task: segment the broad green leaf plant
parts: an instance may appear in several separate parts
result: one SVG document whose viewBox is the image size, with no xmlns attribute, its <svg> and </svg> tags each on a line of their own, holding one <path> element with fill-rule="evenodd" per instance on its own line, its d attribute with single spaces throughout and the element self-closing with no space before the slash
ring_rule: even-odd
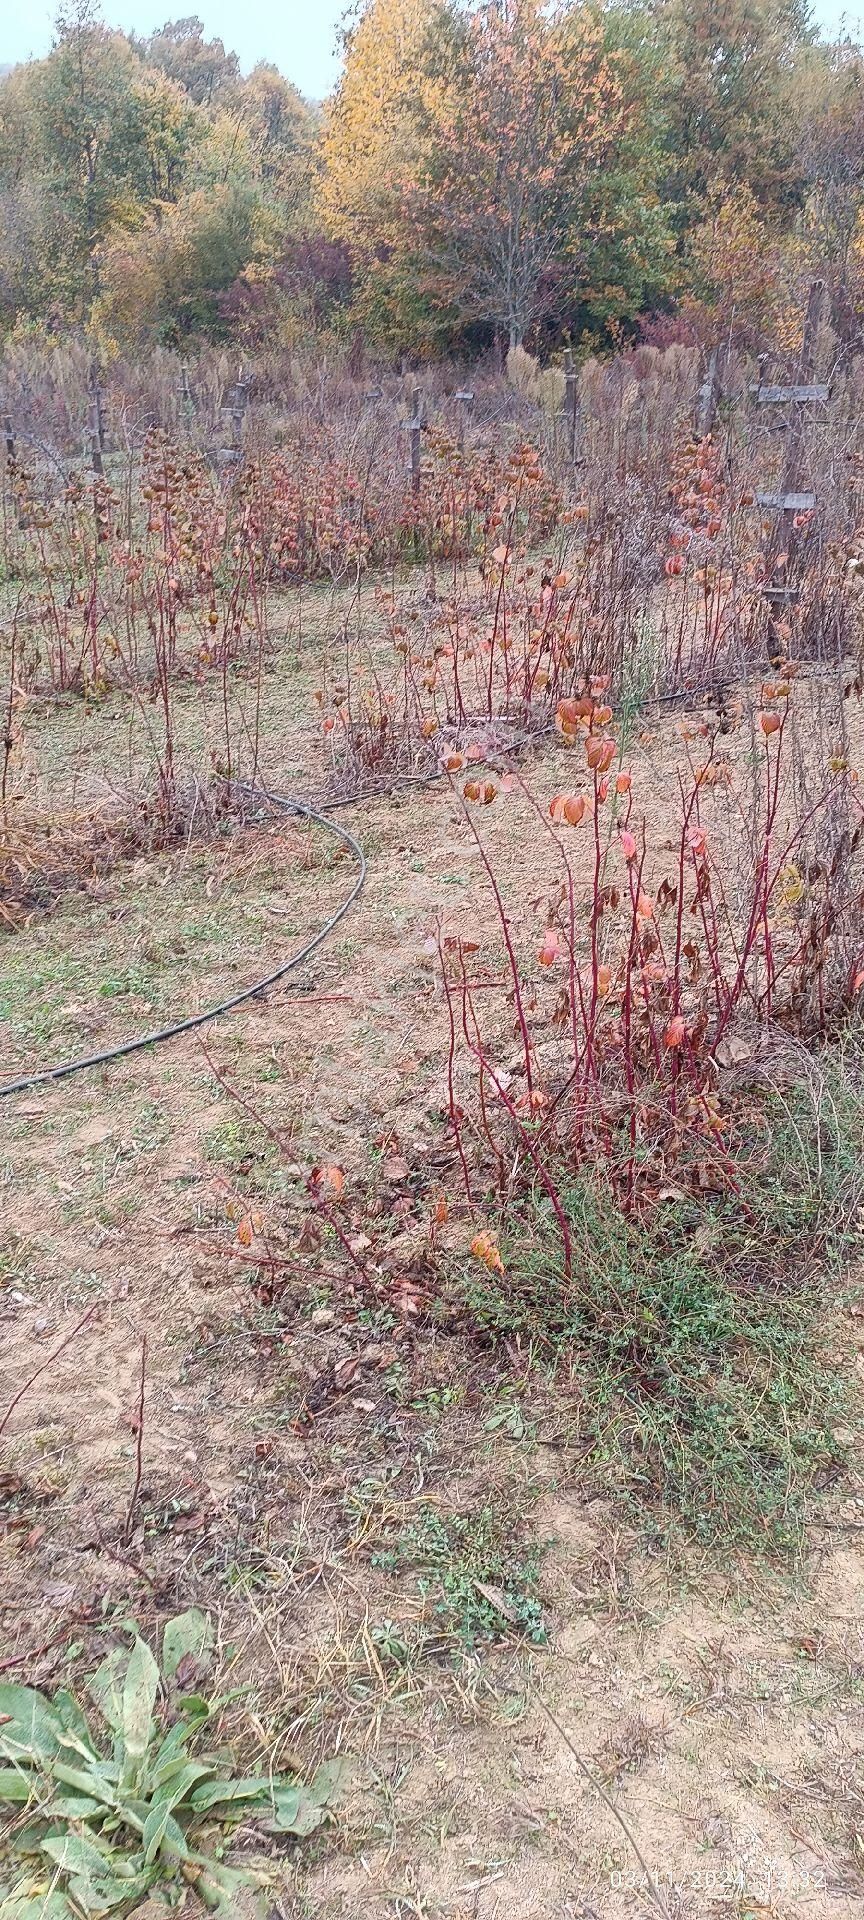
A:
<svg viewBox="0 0 864 1920">
<path fill-rule="evenodd" d="M 78 1700 L 62 1688 L 50 1699 L 26 1686 L 0 1683 L 0 1830 L 7 1836 L 5 1860 L 13 1860 L 13 1881 L 0 1882 L 0 1920 L 89 1920 L 89 1916 L 128 1913 L 154 1889 L 162 1888 L 173 1905 L 185 1884 L 216 1913 L 232 1914 L 237 1890 L 266 1886 L 268 1875 L 247 1866 L 230 1867 L 221 1860 L 225 1829 L 250 1819 L 266 1835 L 308 1836 L 325 1821 L 340 1780 L 341 1761 L 321 1765 L 310 1785 L 298 1784 L 283 1776 L 233 1777 L 222 1759 L 200 1751 L 200 1736 L 220 1704 L 183 1686 L 206 1670 L 213 1640 L 208 1616 L 194 1608 L 168 1622 L 163 1633 L 161 1667 L 133 1622 L 127 1625 L 133 1644 L 114 1648 L 86 1685 L 102 1724 L 98 1738 Z"/>
</svg>

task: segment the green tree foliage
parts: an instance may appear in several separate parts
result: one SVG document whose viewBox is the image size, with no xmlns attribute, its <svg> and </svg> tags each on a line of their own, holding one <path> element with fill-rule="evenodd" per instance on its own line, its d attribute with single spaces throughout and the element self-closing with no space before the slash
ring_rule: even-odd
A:
<svg viewBox="0 0 864 1920">
<path fill-rule="evenodd" d="M 346 37 L 343 74 L 325 111 L 315 211 L 329 239 L 350 249 L 355 269 L 355 311 L 364 328 L 393 347 L 422 346 L 444 341 L 454 314 L 428 301 L 418 276 L 406 219 L 405 192 L 424 177 L 429 163 L 428 130 L 440 120 L 447 83 L 450 18 L 441 0 L 370 0 Z"/>
<path fill-rule="evenodd" d="M 289 235 L 296 235 L 309 223 L 310 189 L 318 130 L 317 117 L 293 85 L 273 66 L 260 62 L 238 90 L 237 113 L 242 121 L 259 196 L 262 246 L 266 259 L 277 259 Z"/>
<path fill-rule="evenodd" d="M 804 191 L 803 235 L 819 265 L 833 275 L 845 275 L 864 194 L 864 62 L 860 49 L 846 38 L 830 48 L 812 49 L 799 70 L 797 129 L 797 155 Z"/>
<path fill-rule="evenodd" d="M 799 184 L 795 160 L 796 129 L 793 102 L 796 63 L 810 39 L 807 0 L 653 0 L 651 46 L 665 138 L 666 189 L 671 199 L 694 219 L 717 177 L 745 183 L 765 211 L 776 212 L 794 206 Z"/>
<path fill-rule="evenodd" d="M 142 345 L 154 339 L 176 344 L 195 332 L 218 338 L 224 331 L 221 318 L 221 298 L 248 266 L 250 238 L 256 209 L 249 191 L 236 184 L 223 183 L 188 192 L 157 221 L 152 221 L 138 231 L 114 232 L 105 249 L 100 293 L 90 316 L 100 345 Z"/>
<path fill-rule="evenodd" d="M 83 311 L 99 289 L 100 249 L 109 230 L 136 224 L 143 204 L 176 198 L 197 134 L 194 112 L 180 89 L 155 71 L 144 68 L 126 38 L 100 25 L 90 0 L 80 0 L 73 13 L 59 16 L 56 46 L 47 59 L 15 69 L 0 88 L 0 183 L 21 242 L 41 242 L 38 259 L 57 298 L 74 313 Z"/>
<path fill-rule="evenodd" d="M 205 42 L 203 22 L 192 15 L 166 24 L 160 30 L 138 44 L 143 60 L 178 84 L 196 105 L 210 107 L 218 96 L 229 96 L 236 91 L 240 78 L 239 63 L 236 54 L 226 51 L 221 38 Z"/>
<path fill-rule="evenodd" d="M 578 264 L 578 236 L 587 235 L 586 203 L 623 134 L 625 118 L 617 74 L 603 52 L 599 27 L 586 13 L 555 18 L 533 0 L 488 0 L 465 20 L 452 8 L 448 25 L 453 53 L 450 86 L 441 94 L 444 110 L 428 129 L 429 162 L 425 178 L 408 189 L 408 205 L 415 224 L 417 253 L 428 261 L 433 283 L 465 319 L 485 320 L 506 333 L 508 347 L 519 346 L 531 325 L 562 312 L 568 303 L 567 264 Z"/>
<path fill-rule="evenodd" d="M 601 17 L 582 7 L 551 13 L 533 0 L 490 0 L 469 13 L 454 0 L 372 0 L 347 41 L 344 74 L 326 120 L 318 204 L 327 232 L 351 245 L 363 270 L 361 297 L 364 320 L 402 343 L 467 332 L 469 338 L 498 330 L 512 347 L 537 325 L 588 327 L 637 309 L 648 290 L 666 290 L 671 246 L 648 153 L 643 102 L 624 57 L 606 51 Z"/>
<path fill-rule="evenodd" d="M 0 316 L 9 325 L 23 317 L 92 324 L 102 344 L 128 344 L 220 328 L 220 298 L 239 275 L 277 254 L 286 233 L 302 227 L 309 201 L 315 118 L 298 93 L 275 69 L 261 66 L 242 81 L 237 60 L 219 41 L 205 42 L 200 21 L 185 18 L 141 43 L 103 26 L 93 0 L 72 0 L 71 10 L 58 17 L 55 44 L 47 58 L 13 69 L 0 84 L 0 198 L 6 242 L 0 273 Z"/>
<path fill-rule="evenodd" d="M 829 47 L 814 38 L 805 0 L 389 0 L 364 0 L 345 35 L 343 74 L 320 114 L 272 64 L 242 75 L 237 57 L 190 15 L 139 40 L 104 25 L 95 0 L 64 0 L 51 53 L 0 76 L 0 330 L 35 324 L 89 329 L 106 351 L 201 333 L 251 343 L 315 326 L 362 332 L 382 346 L 416 353 L 559 342 L 597 346 L 636 332 L 643 316 L 679 305 L 707 335 L 738 328 L 754 339 L 764 332 L 805 273 L 825 273 L 854 324 L 864 298 L 864 56 L 848 37 Z"/>
</svg>

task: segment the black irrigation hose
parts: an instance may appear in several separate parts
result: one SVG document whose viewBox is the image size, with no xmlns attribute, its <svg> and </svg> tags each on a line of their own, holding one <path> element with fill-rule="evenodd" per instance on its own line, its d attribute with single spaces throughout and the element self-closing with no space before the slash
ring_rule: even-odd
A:
<svg viewBox="0 0 864 1920">
<path fill-rule="evenodd" d="M 231 1012 L 279 982 L 304 961 L 326 940 L 354 904 L 364 885 L 367 869 L 364 851 L 354 835 L 301 800 L 272 793 L 267 789 L 241 784 L 239 790 L 247 796 L 301 817 L 331 833 L 348 848 L 357 863 L 358 871 L 350 892 L 320 930 L 298 951 L 267 976 L 205 1011 L 110 1048 L 23 1076 L 0 1086 L 0 1098 L 60 1080 L 85 1069 L 99 1066 L 195 1030 Z"/>
<path fill-rule="evenodd" d="M 108 1049 L 23 1076 L 0 1086 L 0 1098 L 66 1078 L 79 1071 L 98 1066 L 172 1039 L 206 1025 L 241 1006 L 280 981 L 312 954 L 327 938 L 355 902 L 365 883 L 367 864 L 361 845 L 348 830 L 336 824 L 304 801 L 245 783 L 237 783 L 240 792 L 290 813 L 298 815 L 332 833 L 350 850 L 359 867 L 353 887 L 336 912 L 312 939 L 271 974 L 208 1010 Z M 697 688 L 653 696 L 640 704 L 660 704 L 683 697 L 685 701 L 711 689 Z M 443 777 L 437 772 L 429 775 L 403 776 L 400 783 L 428 785 Z M 529 741 L 556 730 L 551 725 L 525 737 Z M 378 791 L 373 789 L 352 797 L 356 800 L 378 797 Z"/>
</svg>

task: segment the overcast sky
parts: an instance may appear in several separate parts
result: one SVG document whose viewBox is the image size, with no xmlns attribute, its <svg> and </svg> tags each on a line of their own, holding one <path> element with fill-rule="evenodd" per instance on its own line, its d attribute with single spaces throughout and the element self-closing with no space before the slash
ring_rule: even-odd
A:
<svg viewBox="0 0 864 1920">
<path fill-rule="evenodd" d="M 221 37 L 228 49 L 237 52 L 245 71 L 263 58 L 273 63 L 309 97 L 321 98 L 331 89 L 338 70 L 337 30 L 348 0 L 101 0 L 105 23 L 147 35 L 168 20 L 196 14 L 203 20 L 207 37 Z M 51 43 L 58 0 L 26 0 L 24 5 L 13 6 L 13 0 L 0 0 L 0 66 L 47 53 Z"/>
<path fill-rule="evenodd" d="M 348 0 L 172 0 L 108 0 L 102 0 L 107 23 L 146 35 L 166 20 L 197 12 L 203 20 L 208 37 L 221 37 L 228 48 L 237 52 L 246 71 L 260 59 L 270 60 L 309 97 L 322 98 L 331 88 L 338 70 L 337 30 Z M 12 0 L 0 0 L 0 66 L 42 55 L 49 50 L 57 0 L 33 0 L 14 6 Z M 814 15 L 822 31 L 835 33 L 844 17 L 855 28 L 864 16 L 864 0 L 853 0 L 848 8 L 839 0 L 815 0 Z"/>
</svg>

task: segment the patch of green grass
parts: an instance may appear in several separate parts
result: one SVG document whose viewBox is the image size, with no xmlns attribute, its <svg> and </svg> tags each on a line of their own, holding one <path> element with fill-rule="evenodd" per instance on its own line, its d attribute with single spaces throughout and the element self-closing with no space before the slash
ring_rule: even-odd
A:
<svg viewBox="0 0 864 1920">
<path fill-rule="evenodd" d="M 547 1639 L 537 1587 L 542 1550 L 535 1544 L 520 1547 L 514 1539 L 513 1515 L 490 1503 L 463 1514 L 443 1516 L 431 1503 L 423 1505 L 408 1525 L 393 1535 L 392 1540 L 373 1556 L 373 1565 L 395 1574 L 414 1573 L 420 1591 L 430 1596 L 436 1617 L 447 1634 L 465 1648 L 499 1637 L 508 1624 L 539 1644 Z"/>
<path fill-rule="evenodd" d="M 593 1443 L 592 1460 L 599 1482 L 617 1489 L 651 1527 L 664 1533 L 678 1521 L 704 1545 L 788 1551 L 801 1547 L 810 1496 L 832 1485 L 842 1471 L 845 1455 L 834 1429 L 850 1422 L 851 1381 L 839 1365 L 826 1324 L 851 1236 L 858 1231 L 864 1102 L 857 1089 L 857 1058 L 822 1062 L 819 1079 L 750 1103 L 750 1138 L 739 1146 L 735 1171 L 740 1193 L 657 1201 L 641 1218 L 624 1216 L 608 1186 L 594 1173 L 560 1182 L 573 1242 L 572 1278 L 565 1279 L 560 1241 L 548 1202 L 533 1195 L 511 1208 L 500 1223 L 503 1277 L 474 1262 L 459 1266 L 455 1284 L 476 1325 L 518 1342 L 576 1381 L 581 1432 Z"/>
<path fill-rule="evenodd" d="M 205 1134 L 203 1144 L 207 1158 L 235 1173 L 248 1173 L 273 1161 L 274 1149 L 261 1130 L 243 1116 L 227 1118 L 219 1122 Z"/>
<path fill-rule="evenodd" d="M 135 962 L 117 971 L 107 973 L 99 983 L 98 992 L 102 997 L 111 998 L 129 995 L 147 999 L 152 991 L 152 973 L 150 964 Z"/>
<path fill-rule="evenodd" d="M 137 1197 L 131 1194 L 125 1194 L 110 1203 L 104 1202 L 95 1206 L 92 1217 L 97 1224 L 107 1229 L 128 1224 L 137 1217 L 147 1203 L 146 1199 Z"/>
</svg>

